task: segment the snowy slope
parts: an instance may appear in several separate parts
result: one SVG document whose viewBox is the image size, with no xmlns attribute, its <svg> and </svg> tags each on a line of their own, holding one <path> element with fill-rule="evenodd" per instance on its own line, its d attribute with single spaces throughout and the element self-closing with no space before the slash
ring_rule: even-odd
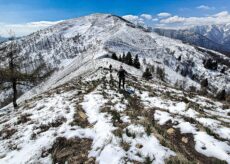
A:
<svg viewBox="0 0 230 164">
<path fill-rule="evenodd" d="M 140 78 L 138 70 L 129 66 L 124 65 L 126 70 L 131 73 L 127 80 L 127 88 L 135 88 L 135 93 L 130 95 L 122 91 L 117 91 L 116 69 L 111 74 L 107 69 L 103 68 L 93 69 L 86 72 L 74 71 L 44 92 L 31 97 L 31 96 L 20 101 L 19 108 L 15 110 L 10 105 L 0 110 L 0 164 L 29 163 L 67 163 L 79 162 L 107 164 L 108 163 L 116 164 L 131 163 L 167 163 L 174 162 L 187 163 L 191 162 L 200 163 L 216 163 L 225 161 L 230 164 L 229 158 L 230 147 L 228 142 L 230 138 L 229 117 L 230 109 L 223 108 L 224 104 L 205 97 L 186 92 L 170 87 L 156 79 L 154 80 L 146 81 Z M 104 60 L 105 62 L 103 67 L 107 66 L 107 61 L 118 67 L 118 63 L 111 60 Z"/>
<path fill-rule="evenodd" d="M 142 27 L 138 27 L 131 23 L 119 17 L 107 14 L 92 14 L 92 15 L 64 21 L 47 29 L 36 32 L 28 36 L 19 39 L 18 42 L 22 48 L 20 55 L 23 60 L 21 63 L 21 71 L 27 72 L 31 72 L 43 64 L 47 65 L 38 73 L 45 74 L 56 70 L 49 81 L 56 82 L 79 68 L 83 70 L 88 68 L 84 64 L 92 65 L 95 59 L 105 58 L 113 52 L 116 52 L 118 56 L 129 51 L 134 55 L 138 54 L 142 64 L 142 72 L 147 65 L 153 65 L 163 67 L 165 68 L 167 76 L 167 81 L 172 84 L 176 83 L 178 81 L 185 81 L 189 87 L 190 84 L 199 88 L 199 83 L 202 79 L 207 78 L 209 79 L 209 88 L 213 93 L 220 89 L 226 89 L 229 93 L 229 67 L 224 75 L 220 71 L 223 67 L 223 63 L 218 63 L 218 70 L 214 71 L 204 68 L 203 61 L 208 58 L 213 58 L 213 56 L 208 53 L 201 51 L 194 47 L 183 43 L 179 41 L 160 36 L 155 33 L 149 32 Z M 229 59 L 221 54 L 213 52 L 220 60 L 225 60 L 229 61 Z M 8 90 L 1 93 L 1 97 L 7 97 Z M 3 67 L 8 63 L 3 61 L 0 66 Z M 1 46 L 7 46 L 9 42 L 0 45 Z M 182 72 L 186 72 L 186 77 L 182 76 Z M 144 60 L 148 62 L 143 64 Z M 44 86 L 50 86 L 45 83 Z M 182 60 L 178 60 L 179 56 Z"/>
</svg>

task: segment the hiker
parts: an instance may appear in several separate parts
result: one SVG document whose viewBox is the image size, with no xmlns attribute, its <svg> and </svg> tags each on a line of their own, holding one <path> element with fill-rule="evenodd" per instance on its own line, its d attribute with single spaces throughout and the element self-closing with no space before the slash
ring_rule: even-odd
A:
<svg viewBox="0 0 230 164">
<path fill-rule="evenodd" d="M 111 74 L 112 71 L 112 65 L 110 63 L 109 68 Z"/>
<path fill-rule="evenodd" d="M 127 73 L 123 68 L 121 65 L 120 68 L 117 74 L 118 74 L 119 80 L 119 90 L 121 86 L 121 82 L 122 82 L 123 90 L 125 87 L 125 77 L 127 74 Z"/>
</svg>

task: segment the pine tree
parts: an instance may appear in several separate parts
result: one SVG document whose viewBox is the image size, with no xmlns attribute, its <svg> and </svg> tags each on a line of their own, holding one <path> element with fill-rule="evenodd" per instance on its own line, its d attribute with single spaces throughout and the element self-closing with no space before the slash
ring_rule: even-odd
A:
<svg viewBox="0 0 230 164">
<path fill-rule="evenodd" d="M 142 76 L 144 76 L 142 77 L 148 80 L 152 78 L 152 75 L 149 69 L 150 68 L 146 68 L 146 69 Z"/>
<path fill-rule="evenodd" d="M 226 67 L 223 67 L 220 72 L 224 74 L 226 70 Z"/>
<path fill-rule="evenodd" d="M 125 53 L 123 53 L 122 58 L 122 62 L 125 63 L 126 56 Z"/>
<path fill-rule="evenodd" d="M 133 65 L 133 61 L 132 56 L 130 52 L 128 52 L 126 56 L 125 63 L 129 65 Z"/>
<path fill-rule="evenodd" d="M 208 87 L 208 79 L 206 78 L 200 81 L 202 82 L 200 83 L 201 85 L 201 87 Z"/>
<path fill-rule="evenodd" d="M 139 60 L 138 55 L 136 55 L 134 61 L 134 63 L 133 64 L 135 68 L 140 69 L 140 64 Z"/>
<path fill-rule="evenodd" d="M 163 82 L 165 79 L 165 69 L 160 67 L 157 67 L 156 72 L 156 73 L 159 79 L 160 78 Z"/>
<path fill-rule="evenodd" d="M 118 60 L 122 62 L 122 58 L 120 54 Z"/>
<path fill-rule="evenodd" d="M 151 73 L 154 73 L 155 71 L 155 66 L 153 64 L 151 67 L 150 65 L 150 69 Z"/>
<path fill-rule="evenodd" d="M 226 100 L 226 91 L 224 89 L 222 90 L 218 92 L 217 91 L 216 98 L 221 101 L 223 100 Z"/>
<path fill-rule="evenodd" d="M 116 53 L 112 53 L 112 59 L 117 60 L 118 60 Z"/>
<path fill-rule="evenodd" d="M 148 64 L 146 62 L 146 60 L 147 59 L 143 58 L 143 65 L 144 65 Z"/>
</svg>

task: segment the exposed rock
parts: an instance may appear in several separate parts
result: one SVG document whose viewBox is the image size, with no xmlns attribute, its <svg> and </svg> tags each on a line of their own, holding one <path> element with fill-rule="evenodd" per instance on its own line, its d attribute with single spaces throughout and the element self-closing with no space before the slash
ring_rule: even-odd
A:
<svg viewBox="0 0 230 164">
<path fill-rule="evenodd" d="M 188 138 L 186 137 L 182 137 L 181 141 L 185 143 L 186 145 L 188 142 Z"/>
<path fill-rule="evenodd" d="M 87 116 L 84 112 L 80 111 L 78 113 L 80 117 L 84 120 L 88 119 L 87 118 Z"/>
<path fill-rule="evenodd" d="M 89 126 L 90 124 L 88 121 L 87 117 L 88 119 L 88 117 L 83 111 L 81 107 L 82 106 L 77 106 L 76 109 L 77 111 L 74 115 L 74 121 L 70 124 L 72 125 L 76 125 L 80 126 L 84 128 Z"/>
<path fill-rule="evenodd" d="M 136 144 L 136 146 L 135 147 L 139 149 L 140 149 L 144 146 L 141 144 Z"/>
<path fill-rule="evenodd" d="M 185 109 L 188 110 L 190 108 L 191 102 L 188 102 L 186 105 Z"/>
<path fill-rule="evenodd" d="M 171 128 L 170 127 L 167 131 L 168 134 L 171 135 L 175 133 L 175 129 Z"/>
<path fill-rule="evenodd" d="M 31 104 L 28 104 L 27 108 L 32 109 L 30 108 L 34 108 L 37 104 L 33 103 L 29 103 Z"/>
</svg>

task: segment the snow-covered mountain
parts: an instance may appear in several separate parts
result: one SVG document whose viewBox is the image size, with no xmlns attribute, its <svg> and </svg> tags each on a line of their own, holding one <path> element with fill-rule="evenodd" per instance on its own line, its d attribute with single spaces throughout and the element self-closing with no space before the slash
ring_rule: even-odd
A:
<svg viewBox="0 0 230 164">
<path fill-rule="evenodd" d="M 198 33 L 219 44 L 226 46 L 228 48 L 229 48 L 230 42 L 230 24 L 223 24 L 219 25 L 211 25 L 201 26 L 197 26 L 190 30 Z"/>
<path fill-rule="evenodd" d="M 209 163 L 225 161 L 230 163 L 229 158 L 230 147 L 228 143 L 230 134 L 229 123 L 230 111 L 228 102 L 221 102 L 190 92 L 175 88 L 176 84 L 178 88 L 187 89 L 192 87 L 196 90 L 200 90 L 200 82 L 204 79 L 208 78 L 208 91 L 213 93 L 224 88 L 228 94 L 230 90 L 230 79 L 229 58 L 224 55 L 211 50 L 185 44 L 180 41 L 160 36 L 117 16 L 106 14 L 94 14 L 88 16 L 67 20 L 48 28 L 19 39 L 17 43 L 21 45 L 20 57 L 24 60 L 20 63 L 22 72 L 31 72 L 42 66 L 37 73 L 43 75 L 48 75 L 46 79 L 33 88 L 21 88 L 24 93 L 18 100 L 19 108 L 14 110 L 11 104 L 0 109 L 0 163 L 67 163 L 81 162 L 92 163 L 98 162 L 102 164 L 113 163 L 154 163 L 175 162 L 186 163 L 190 162 Z M 123 63 L 124 68 L 130 74 L 127 78 L 127 89 L 133 91 L 131 95 L 126 92 L 117 91 L 116 71 L 122 63 L 109 57 L 114 52 L 118 55 L 129 52 L 133 55 L 139 54 L 142 69 L 137 69 Z M 142 75 L 146 67 L 151 67 L 154 78 L 149 81 L 143 80 Z M 166 75 L 163 82 L 157 78 L 157 67 L 164 68 Z M 10 89 L 0 92 L 2 101 L 10 95 Z M 206 65 L 207 60 L 212 62 L 216 61 L 217 66 L 214 70 Z M 0 67 L 6 67 L 8 63 L 6 59 L 0 62 Z M 113 67 L 113 73 L 107 71 L 110 63 Z M 0 47 L 9 46 L 10 42 L 5 42 Z"/>
<path fill-rule="evenodd" d="M 226 54 L 230 54 L 230 47 L 229 49 L 230 41 L 230 24 L 222 24 L 218 25 L 209 25 L 195 26 L 190 28 L 182 29 L 166 29 L 156 28 L 154 31 L 161 35 L 176 39 L 178 39 L 188 43 L 210 49 L 218 51 Z"/>
<path fill-rule="evenodd" d="M 22 51 L 20 55 L 23 60 L 21 63 L 21 71 L 30 72 L 41 66 L 43 64 L 47 65 L 41 70 L 42 75 L 57 69 L 61 69 L 61 71 L 56 72 L 57 80 L 67 76 L 67 72 L 69 73 L 66 67 L 75 66 L 68 69 L 75 70 L 83 66 L 87 63 L 92 63 L 108 56 L 113 52 L 115 52 L 119 55 L 125 53 L 130 52 L 134 55 L 138 54 L 142 63 L 143 69 L 148 65 L 160 66 L 165 68 L 167 75 L 167 81 L 173 84 L 178 81 L 186 81 L 187 84 L 195 86 L 199 89 L 199 84 L 202 79 L 207 78 L 209 81 L 209 87 L 211 91 L 215 91 L 222 89 L 229 91 L 229 58 L 221 54 L 212 51 L 194 47 L 183 43 L 179 41 L 160 36 L 133 24 L 119 17 L 105 14 L 96 14 L 92 15 L 70 20 L 64 21 L 52 27 L 34 33 L 28 36 L 19 39 L 18 42 L 21 46 Z M 210 58 L 218 61 L 218 66 L 217 70 L 210 70 L 205 68 L 203 64 L 205 59 Z M 227 68 L 224 74 L 220 72 L 224 67 Z M 1 62 L 1 66 L 7 65 L 7 62 Z M 9 43 L 5 43 L 0 46 L 5 46 Z M 143 61 L 147 61 L 148 62 L 143 64 Z"/>
</svg>

